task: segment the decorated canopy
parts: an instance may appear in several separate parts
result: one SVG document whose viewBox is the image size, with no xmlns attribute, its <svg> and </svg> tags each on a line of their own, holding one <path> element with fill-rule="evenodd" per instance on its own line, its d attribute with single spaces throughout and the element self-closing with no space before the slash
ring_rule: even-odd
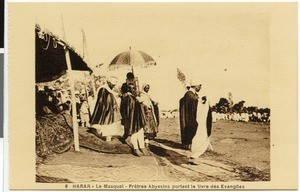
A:
<svg viewBox="0 0 300 192">
<path fill-rule="evenodd" d="M 36 53 L 36 83 L 52 81 L 57 79 L 66 73 L 67 68 L 65 52 L 68 48 L 70 57 L 72 70 L 91 71 L 91 70 L 87 65 L 80 55 L 76 53 L 74 49 L 69 46 L 68 44 L 61 40 L 50 32 L 41 30 L 38 24 L 35 29 Z"/>
</svg>

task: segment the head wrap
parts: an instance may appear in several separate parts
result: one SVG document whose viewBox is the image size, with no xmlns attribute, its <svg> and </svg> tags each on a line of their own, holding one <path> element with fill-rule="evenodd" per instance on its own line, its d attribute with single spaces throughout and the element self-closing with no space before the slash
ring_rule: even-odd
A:
<svg viewBox="0 0 300 192">
<path fill-rule="evenodd" d="M 114 76 L 110 76 L 107 80 L 107 82 L 109 82 L 114 85 L 116 85 L 118 80 L 118 78 Z"/>
<path fill-rule="evenodd" d="M 143 84 L 142 89 L 144 92 L 145 87 L 148 86 L 150 87 L 150 85 L 145 83 L 146 84 Z"/>
<path fill-rule="evenodd" d="M 189 86 L 193 86 L 202 85 L 202 83 L 197 79 L 191 79 L 189 85 Z"/>
</svg>

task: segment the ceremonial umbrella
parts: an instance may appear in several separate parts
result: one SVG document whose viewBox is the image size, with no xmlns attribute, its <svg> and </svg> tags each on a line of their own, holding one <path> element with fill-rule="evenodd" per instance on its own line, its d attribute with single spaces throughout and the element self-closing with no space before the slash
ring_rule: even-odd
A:
<svg viewBox="0 0 300 192">
<path fill-rule="evenodd" d="M 108 67 L 108 70 L 115 70 L 119 68 L 125 68 L 129 69 L 133 71 L 133 68 L 137 66 L 146 68 L 147 67 L 156 65 L 156 61 L 149 55 L 146 53 L 142 51 L 131 50 L 131 46 L 129 50 L 130 51 L 126 51 L 119 54 L 113 59 Z"/>
<path fill-rule="evenodd" d="M 142 51 L 132 50 L 130 46 L 129 51 L 126 51 L 119 54 L 113 59 L 108 67 L 108 69 L 109 71 L 121 69 L 124 69 L 128 71 L 130 70 L 133 74 L 134 72 L 134 68 L 137 67 L 146 68 L 150 66 L 156 66 L 156 62 L 151 56 L 146 53 Z M 137 76 L 136 78 L 136 84 L 138 91 L 139 89 L 139 82 Z"/>
</svg>

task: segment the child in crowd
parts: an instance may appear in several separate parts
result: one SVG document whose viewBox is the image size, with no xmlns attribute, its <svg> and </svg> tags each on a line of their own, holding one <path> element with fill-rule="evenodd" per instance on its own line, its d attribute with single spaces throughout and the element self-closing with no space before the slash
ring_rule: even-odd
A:
<svg viewBox="0 0 300 192">
<path fill-rule="evenodd" d="M 81 123 L 83 127 L 90 127 L 89 120 L 89 107 L 87 102 L 86 99 L 83 99 L 80 107 L 80 115 Z"/>
</svg>

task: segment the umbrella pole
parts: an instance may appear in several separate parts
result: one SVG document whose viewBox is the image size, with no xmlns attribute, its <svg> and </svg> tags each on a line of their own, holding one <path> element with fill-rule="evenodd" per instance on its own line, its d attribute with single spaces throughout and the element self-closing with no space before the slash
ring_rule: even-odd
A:
<svg viewBox="0 0 300 192">
<path fill-rule="evenodd" d="M 75 151 L 80 151 L 79 144 L 79 137 L 78 128 L 77 117 L 77 113 L 75 97 L 75 93 L 74 82 L 71 65 L 70 57 L 68 48 L 66 48 L 65 53 L 66 60 L 68 72 L 69 79 L 70 81 L 71 94 L 72 110 L 72 119 L 73 127 L 74 141 L 74 145 Z"/>
<path fill-rule="evenodd" d="M 139 83 L 138 77 L 136 77 L 137 86 L 138 94 L 140 92 Z"/>
<path fill-rule="evenodd" d="M 140 90 L 139 85 L 138 77 L 134 77 L 136 78 L 136 82 L 135 80 L 137 88 L 139 94 Z M 134 69 L 132 65 L 132 69 L 131 67 L 132 71 L 133 75 L 134 73 Z"/>
</svg>

